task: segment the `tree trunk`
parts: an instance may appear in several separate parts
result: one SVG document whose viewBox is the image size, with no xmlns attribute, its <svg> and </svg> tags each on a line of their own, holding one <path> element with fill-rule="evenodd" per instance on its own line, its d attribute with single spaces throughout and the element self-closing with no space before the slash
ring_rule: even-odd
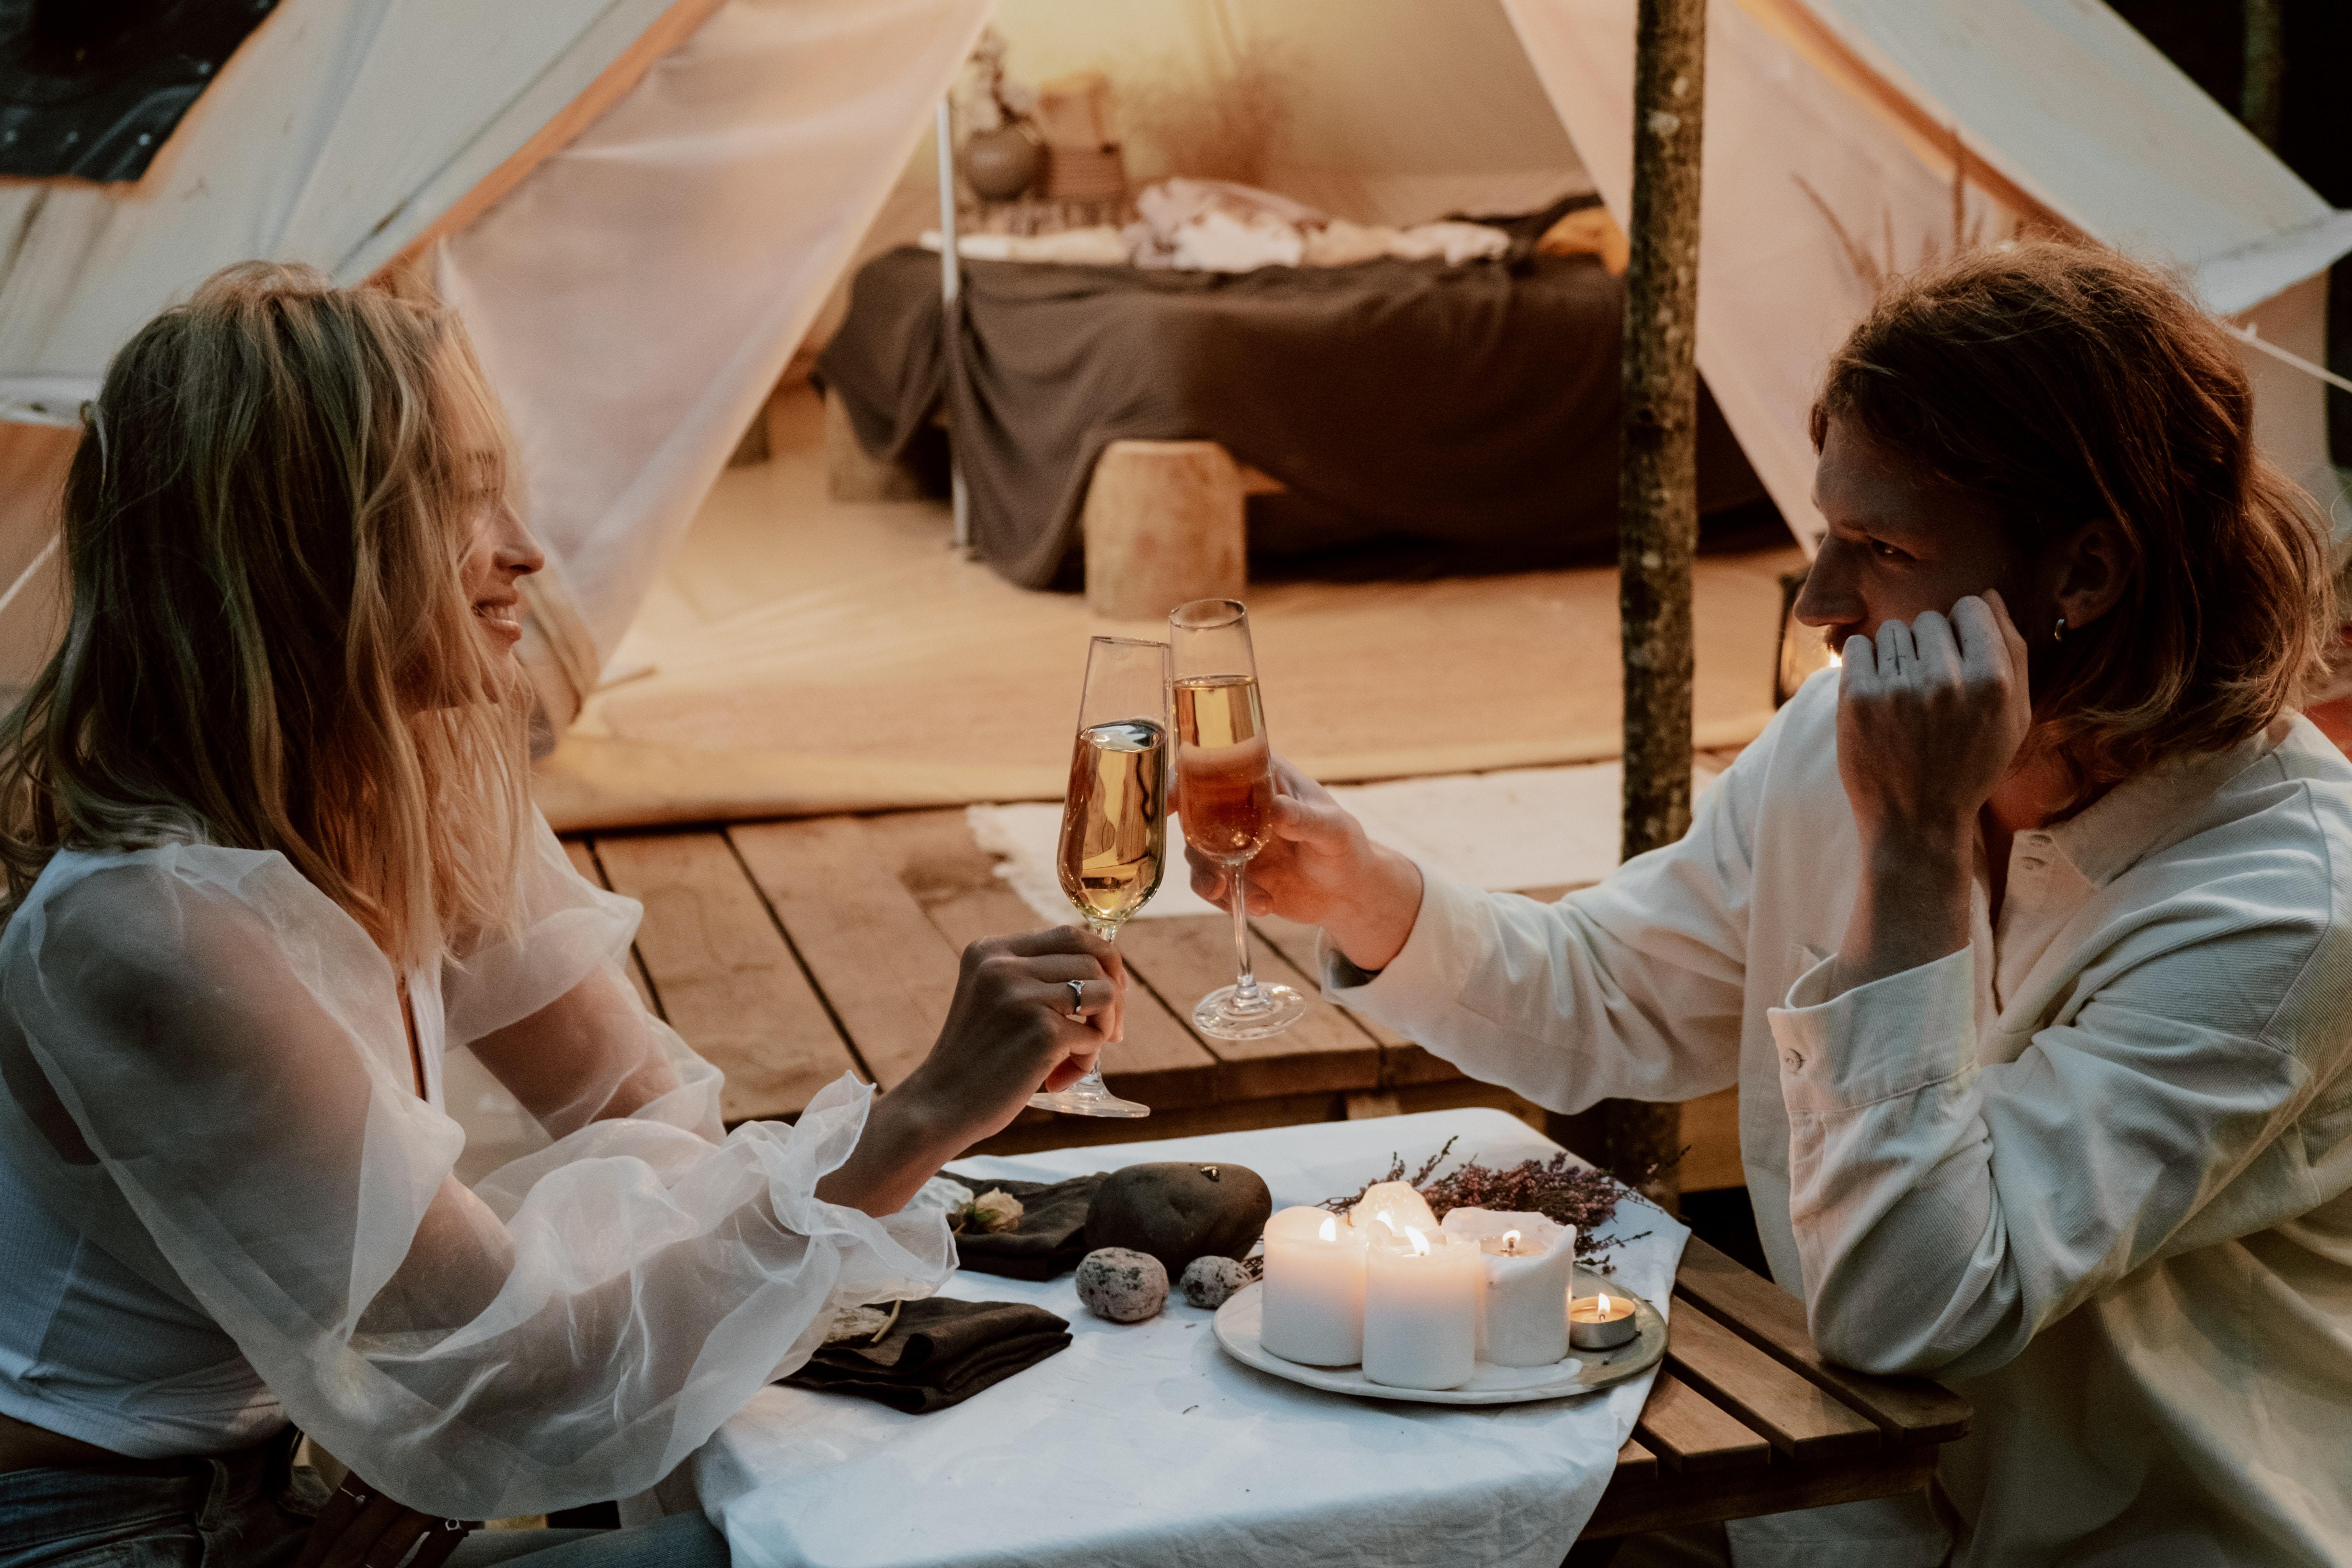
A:
<svg viewBox="0 0 2352 1568">
<path fill-rule="evenodd" d="M 1623 353 L 1620 510 L 1621 616 L 1624 674 L 1622 855 L 1627 858 L 1680 839 L 1690 823 L 1692 776 L 1692 568 L 1696 541 L 1695 357 L 1704 86 L 1704 0 L 1640 0 L 1634 93 L 1634 172 Z M 1612 1100 L 1561 1124 L 1570 1145 L 1672 1207 L 1680 1191 L 1674 1165 L 1681 1146 L 1678 1106 Z"/>
<path fill-rule="evenodd" d="M 2281 0 L 2244 0 L 2244 61 L 2242 93 L 2241 119 L 2259 139 L 2275 151 L 2280 143 L 2284 64 L 2284 6 Z"/>
</svg>

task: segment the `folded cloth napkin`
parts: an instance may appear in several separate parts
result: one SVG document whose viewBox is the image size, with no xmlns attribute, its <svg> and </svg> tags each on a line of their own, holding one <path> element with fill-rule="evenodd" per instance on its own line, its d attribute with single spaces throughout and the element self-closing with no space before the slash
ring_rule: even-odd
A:
<svg viewBox="0 0 2352 1568">
<path fill-rule="evenodd" d="M 829 1342 L 806 1364 L 782 1380 L 788 1385 L 868 1397 L 911 1415 L 948 1408 L 1057 1352 L 1072 1342 L 1066 1321 L 1038 1307 L 1013 1302 L 975 1302 L 933 1298 L 898 1304 L 878 1332 Z"/>
<path fill-rule="evenodd" d="M 1072 1270 L 1086 1254 L 1085 1227 L 1088 1207 L 1107 1172 L 1050 1184 L 976 1179 L 943 1172 L 943 1176 L 966 1187 L 976 1197 L 989 1191 L 1002 1191 L 1021 1202 L 1024 1212 L 1013 1230 L 990 1233 L 968 1226 L 956 1236 L 961 1268 L 1027 1280 L 1045 1280 Z"/>
</svg>

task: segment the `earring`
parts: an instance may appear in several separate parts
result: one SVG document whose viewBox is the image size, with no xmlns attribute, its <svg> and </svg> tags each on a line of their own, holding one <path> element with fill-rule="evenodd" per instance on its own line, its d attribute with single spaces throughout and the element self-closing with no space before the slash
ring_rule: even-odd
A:
<svg viewBox="0 0 2352 1568">
<path fill-rule="evenodd" d="M 2053 631 L 2053 642 L 2059 642 L 2063 643 L 2066 628 L 2066 620 L 2063 616 L 2057 618 Z"/>
</svg>

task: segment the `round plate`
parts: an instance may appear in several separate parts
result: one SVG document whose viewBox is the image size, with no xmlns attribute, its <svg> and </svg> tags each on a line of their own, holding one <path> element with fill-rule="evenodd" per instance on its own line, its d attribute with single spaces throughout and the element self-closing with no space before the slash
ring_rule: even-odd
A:
<svg viewBox="0 0 2352 1568">
<path fill-rule="evenodd" d="M 1513 1368 L 1480 1362 L 1469 1382 L 1450 1390 L 1425 1390 L 1394 1387 L 1370 1381 L 1359 1367 L 1313 1367 L 1287 1361 L 1265 1351 L 1260 1339 L 1263 1286 L 1255 1282 L 1231 1297 L 1216 1312 L 1213 1325 L 1218 1343 L 1229 1354 L 1247 1365 L 1304 1385 L 1358 1397 L 1455 1405 L 1503 1405 L 1577 1395 L 1605 1388 L 1649 1370 L 1663 1359 L 1667 1339 L 1665 1321 L 1647 1300 L 1580 1267 L 1572 1288 L 1578 1297 L 1602 1291 L 1634 1301 L 1638 1335 L 1622 1345 L 1605 1352 L 1571 1351 L 1564 1361 L 1546 1367 Z"/>
</svg>

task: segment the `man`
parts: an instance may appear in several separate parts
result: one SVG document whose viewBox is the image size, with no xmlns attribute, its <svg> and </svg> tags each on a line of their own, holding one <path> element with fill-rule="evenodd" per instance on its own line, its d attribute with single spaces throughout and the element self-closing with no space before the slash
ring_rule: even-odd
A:
<svg viewBox="0 0 2352 1568">
<path fill-rule="evenodd" d="M 2332 624 L 2324 543 L 2305 499 L 2252 450 L 2250 391 L 2225 334 L 2158 274 L 2102 251 L 2037 243 L 1973 255 L 1895 287 L 1834 357 L 1813 420 L 1823 539 L 1797 611 L 1844 659 L 1811 681 L 1702 800 L 1687 837 L 1551 906 L 1458 886 L 1377 845 L 1313 782 L 1286 771 L 1275 842 L 1248 868 L 1251 906 L 1323 925 L 1328 993 L 1473 1071 L 1565 1112 L 1609 1097 L 1677 1101 L 1738 1083 L 1747 1180 L 1774 1276 L 1804 1300 L 1823 1352 L 1869 1372 L 1934 1373 L 1973 1400 L 1973 1432 L 1945 1450 L 1932 1497 L 1735 1524 L 1734 1558 L 1754 1562 L 2316 1563 L 2352 1560 L 2352 766 L 2293 710 Z M 1195 860 L 1195 887 L 1221 895 L 1215 868 Z"/>
</svg>

